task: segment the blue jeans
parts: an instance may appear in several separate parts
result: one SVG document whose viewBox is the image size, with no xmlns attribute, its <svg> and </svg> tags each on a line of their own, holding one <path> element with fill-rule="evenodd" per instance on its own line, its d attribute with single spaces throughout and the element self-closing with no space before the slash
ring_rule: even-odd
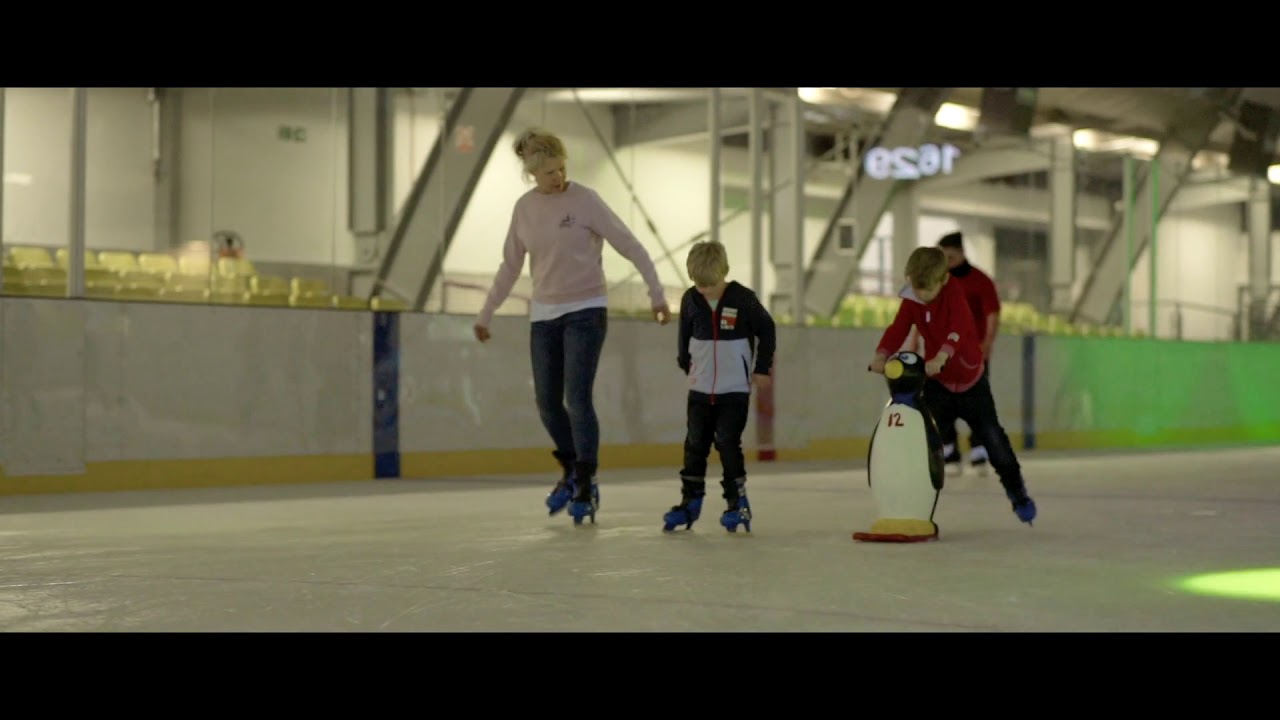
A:
<svg viewBox="0 0 1280 720">
<path fill-rule="evenodd" d="M 542 422 L 550 435 L 558 452 L 581 463 L 598 463 L 599 425 L 593 402 L 593 386 L 607 330 L 607 310 L 603 308 L 589 308 L 550 320 L 531 323 L 530 347 L 536 400 Z"/>
</svg>

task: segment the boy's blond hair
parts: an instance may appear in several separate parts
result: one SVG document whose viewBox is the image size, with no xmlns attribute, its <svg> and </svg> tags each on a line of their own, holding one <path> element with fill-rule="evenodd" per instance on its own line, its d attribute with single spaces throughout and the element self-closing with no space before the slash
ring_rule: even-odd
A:
<svg viewBox="0 0 1280 720">
<path fill-rule="evenodd" d="M 907 261 L 906 268 L 906 275 L 913 288 L 923 289 L 930 288 L 940 284 L 949 273 L 945 253 L 937 247 L 918 247 L 912 252 Z"/>
<path fill-rule="evenodd" d="M 720 242 L 704 241 L 694 244 L 688 254 L 686 264 L 690 279 L 699 287 L 708 287 L 715 286 L 727 277 L 729 266 L 726 249 Z"/>
</svg>

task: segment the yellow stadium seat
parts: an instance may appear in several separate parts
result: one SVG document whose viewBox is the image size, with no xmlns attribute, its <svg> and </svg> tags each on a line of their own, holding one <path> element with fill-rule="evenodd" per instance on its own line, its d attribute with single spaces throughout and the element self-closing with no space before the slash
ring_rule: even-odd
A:
<svg viewBox="0 0 1280 720">
<path fill-rule="evenodd" d="M 5 264 L 3 267 L 3 290 L 5 294 L 11 294 L 15 295 L 22 294 L 25 290 L 25 284 L 23 280 L 22 271 L 15 266 Z"/>
<path fill-rule="evenodd" d="M 125 251 L 100 251 L 98 255 L 101 265 L 119 273 L 126 273 L 139 272 L 141 269 L 139 265 L 137 256 L 134 253 Z"/>
<path fill-rule="evenodd" d="M 160 277 L 139 272 L 130 272 L 121 275 L 120 284 L 116 292 L 116 297 L 120 299 L 137 300 L 160 300 L 165 281 Z"/>
<path fill-rule="evenodd" d="M 257 271 L 252 262 L 242 258 L 220 257 L 217 261 L 217 269 L 219 274 L 225 277 L 250 277 L 256 275 Z"/>
<path fill-rule="evenodd" d="M 8 252 L 14 266 L 21 269 L 28 268 L 51 268 L 55 267 L 54 261 L 48 250 L 42 247 L 31 247 L 15 246 Z"/>
<path fill-rule="evenodd" d="M 206 278 L 210 275 L 211 270 L 211 266 L 209 258 L 203 255 L 187 254 L 179 257 L 178 262 L 178 273 L 187 276 L 202 276 Z"/>
<path fill-rule="evenodd" d="M 17 269 L 18 273 L 11 282 L 8 272 L 5 279 L 7 293 L 12 285 L 11 293 L 17 295 L 48 297 L 67 297 L 67 274 L 65 270 L 53 267 L 27 267 Z"/>
<path fill-rule="evenodd" d="M 179 269 L 177 259 L 171 255 L 164 253 L 140 253 L 137 258 L 140 269 L 148 273 L 166 275 L 177 273 Z"/>
<path fill-rule="evenodd" d="M 244 300 L 248 304 L 257 306 L 278 307 L 288 307 L 290 304 L 290 296 L 283 294 L 269 293 L 265 294 L 253 293 L 249 293 Z"/>
<path fill-rule="evenodd" d="M 852 305 L 847 306 L 843 305 L 836 315 L 834 324 L 839 327 L 857 327 L 858 318 L 858 314 Z"/>
<path fill-rule="evenodd" d="M 270 275 L 254 275 L 249 278 L 249 288 L 253 293 L 260 294 L 282 294 L 286 296 L 290 294 L 290 283 L 282 277 Z"/>
<path fill-rule="evenodd" d="M 368 299 L 360 297 L 339 295 L 333 297 L 333 307 L 343 309 L 362 309 L 366 310 L 370 309 L 370 303 Z"/>
<path fill-rule="evenodd" d="M 329 283 L 325 281 L 311 278 L 293 277 L 289 282 L 291 294 L 298 295 L 328 295 L 331 293 Z"/>
<path fill-rule="evenodd" d="M 208 297 L 209 302 L 217 304 L 238 305 L 243 304 L 247 304 L 249 292 L 223 288 L 210 289 Z"/>
<path fill-rule="evenodd" d="M 408 311 L 409 307 L 407 303 L 396 299 L 379 297 L 374 297 L 370 302 L 371 309 L 378 311 L 397 312 Z"/>
<path fill-rule="evenodd" d="M 110 299 L 115 298 L 122 283 L 118 275 L 105 268 L 99 267 L 86 267 L 84 271 L 85 275 L 85 297 L 104 299 Z"/>
<path fill-rule="evenodd" d="M 55 253 L 55 261 L 58 268 L 69 269 L 69 259 L 70 253 L 67 248 L 58 248 Z M 101 264 L 95 251 L 86 249 L 84 252 L 84 264 L 85 268 L 100 268 Z"/>
<path fill-rule="evenodd" d="M 289 295 L 289 305 L 293 307 L 327 308 L 334 307 L 333 297 L 327 294 L 310 294 L 298 295 Z"/>
<path fill-rule="evenodd" d="M 161 290 L 158 299 L 162 301 L 169 302 L 202 303 L 208 302 L 209 292 L 207 286 L 186 286 L 166 284 Z"/>
</svg>

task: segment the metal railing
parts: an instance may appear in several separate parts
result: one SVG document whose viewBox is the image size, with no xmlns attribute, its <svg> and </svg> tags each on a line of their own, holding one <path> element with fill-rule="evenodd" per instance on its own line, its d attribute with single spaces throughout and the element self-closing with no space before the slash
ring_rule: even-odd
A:
<svg viewBox="0 0 1280 720">
<path fill-rule="evenodd" d="M 1249 285 L 1239 285 L 1237 292 L 1237 328 L 1236 339 L 1246 341 L 1280 341 L 1280 285 L 1270 285 L 1264 297 L 1259 302 L 1254 302 Z"/>
<path fill-rule="evenodd" d="M 1172 339 L 1181 340 L 1187 339 L 1184 332 L 1186 311 L 1191 311 L 1226 317 L 1230 319 L 1230 339 L 1239 341 L 1241 330 L 1241 314 L 1237 311 L 1230 308 L 1202 303 L 1172 299 L 1161 299 L 1156 302 L 1156 308 L 1161 309 L 1170 309 L 1172 313 Z M 1146 300 L 1133 300 L 1131 304 L 1135 308 L 1150 308 L 1150 302 Z M 1151 337 L 1158 337 L 1155 327 L 1147 330 Z"/>
</svg>

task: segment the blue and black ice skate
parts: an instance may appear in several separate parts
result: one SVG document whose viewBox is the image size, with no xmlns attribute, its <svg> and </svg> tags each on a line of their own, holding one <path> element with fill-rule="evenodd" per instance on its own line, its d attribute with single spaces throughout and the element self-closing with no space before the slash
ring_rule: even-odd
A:
<svg viewBox="0 0 1280 720">
<path fill-rule="evenodd" d="M 747 532 L 751 532 L 752 513 L 745 486 L 746 478 L 742 477 L 735 480 L 724 480 L 721 484 L 724 489 L 723 496 L 727 502 L 728 507 L 720 519 L 720 524 L 729 532 L 736 533 L 739 526 L 744 527 Z"/>
<path fill-rule="evenodd" d="M 750 505 L 745 493 L 736 498 L 732 508 L 725 511 L 722 515 L 720 520 L 721 524 L 731 533 L 736 532 L 740 525 L 750 534 L 752 517 Z"/>
<path fill-rule="evenodd" d="M 545 503 L 549 510 L 549 515 L 553 515 L 565 509 L 574 496 L 576 475 L 572 456 L 553 451 L 553 455 L 561 465 L 563 469 L 563 476 L 546 498 Z"/>
<path fill-rule="evenodd" d="M 1013 510 L 1019 519 L 1030 526 L 1037 515 L 1037 508 L 1033 499 L 1032 499 L 1023 492 L 1020 499 L 1012 492 L 1006 490 L 1006 494 L 1012 504 Z"/>
<path fill-rule="evenodd" d="M 691 529 L 694 522 L 699 519 L 703 501 L 703 496 L 684 498 L 680 505 L 674 506 L 664 516 L 664 531 L 669 532 L 682 525 L 687 529 Z"/>
<path fill-rule="evenodd" d="M 598 484 L 592 482 L 589 497 L 584 499 L 576 499 L 569 505 L 569 514 L 573 518 L 575 526 L 582 524 L 584 518 L 589 517 L 592 524 L 596 523 L 596 513 L 600 505 L 600 496 Z"/>
<path fill-rule="evenodd" d="M 671 508 L 664 516 L 663 532 L 671 532 L 681 525 L 687 530 L 692 528 L 693 524 L 699 519 L 705 494 L 705 480 L 700 477 L 681 477 L 681 503 Z"/>
</svg>

